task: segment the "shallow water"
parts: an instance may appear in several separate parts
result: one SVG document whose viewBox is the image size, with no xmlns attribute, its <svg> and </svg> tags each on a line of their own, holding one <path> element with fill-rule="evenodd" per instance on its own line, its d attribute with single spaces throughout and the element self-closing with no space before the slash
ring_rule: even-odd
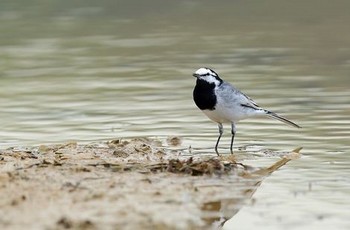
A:
<svg viewBox="0 0 350 230">
<path fill-rule="evenodd" d="M 179 1 L 175 2 L 153 1 L 142 3 L 128 1 L 115 3 L 107 1 L 96 3 L 61 1 L 52 1 L 44 5 L 41 1 L 36 4 L 20 1 L 13 3 L 0 3 L 0 121 L 0 147 L 37 145 L 75 140 L 81 142 L 86 142 L 123 137 L 147 136 L 164 139 L 171 134 L 183 137 L 183 146 L 192 148 L 193 153 L 212 153 L 217 136 L 217 127 L 206 118 L 195 106 L 192 100 L 192 90 L 195 83 L 191 73 L 201 66 L 212 67 L 226 80 L 234 84 L 254 99 L 260 105 L 287 117 L 304 127 L 298 131 L 266 117 L 239 122 L 236 143 L 236 154 L 244 159 L 250 156 L 263 164 L 271 162 L 274 155 L 278 156 L 280 152 L 302 146 L 304 156 L 276 173 L 265 181 L 254 196 L 256 202 L 243 208 L 226 226 L 269 226 L 280 228 L 323 228 L 344 229 L 350 227 L 348 215 L 350 186 L 349 176 L 350 90 L 350 34 L 348 27 L 350 16 L 347 11 L 350 4 L 346 1 L 312 1 L 292 5 L 287 2 L 269 1 L 251 3 L 224 1 L 219 5 L 209 1 Z M 221 153 L 229 152 L 229 125 L 221 142 Z"/>
</svg>

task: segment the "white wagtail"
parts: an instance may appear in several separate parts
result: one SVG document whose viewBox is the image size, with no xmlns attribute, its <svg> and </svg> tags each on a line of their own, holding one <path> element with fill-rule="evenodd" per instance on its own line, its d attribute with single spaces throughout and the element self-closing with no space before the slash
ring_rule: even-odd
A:
<svg viewBox="0 0 350 230">
<path fill-rule="evenodd" d="M 259 107 L 253 100 L 229 83 L 221 79 L 216 72 L 208 68 L 200 68 L 192 75 L 197 78 L 195 87 L 193 93 L 193 98 L 195 103 L 200 110 L 203 111 L 206 116 L 218 124 L 219 131 L 219 135 L 214 149 L 219 157 L 218 149 L 218 145 L 223 132 L 223 127 L 222 123 L 231 123 L 231 135 L 232 133 L 230 149 L 232 155 L 233 151 L 233 144 L 236 131 L 236 122 L 251 117 L 262 115 L 266 115 L 285 123 L 293 127 L 300 128 L 300 126 L 272 112 Z"/>
</svg>

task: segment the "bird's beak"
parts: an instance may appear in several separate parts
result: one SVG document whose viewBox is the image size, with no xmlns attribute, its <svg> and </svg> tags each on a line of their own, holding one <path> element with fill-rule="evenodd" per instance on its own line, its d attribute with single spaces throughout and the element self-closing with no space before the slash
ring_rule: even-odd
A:
<svg viewBox="0 0 350 230">
<path fill-rule="evenodd" d="M 198 78 L 200 76 L 198 74 L 194 73 L 193 72 L 192 76 Z"/>
</svg>

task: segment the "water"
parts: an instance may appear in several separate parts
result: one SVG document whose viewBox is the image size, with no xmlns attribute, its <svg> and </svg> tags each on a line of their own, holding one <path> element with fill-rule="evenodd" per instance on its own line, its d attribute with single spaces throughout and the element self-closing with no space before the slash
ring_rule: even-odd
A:
<svg viewBox="0 0 350 230">
<path fill-rule="evenodd" d="M 350 186 L 349 176 L 350 92 L 348 87 L 350 83 L 350 34 L 348 27 L 350 16 L 347 11 L 350 4 L 346 1 L 310 1 L 291 4 L 287 1 L 241 2 L 224 1 L 219 4 L 208 1 L 185 1 L 167 2 L 154 0 L 142 3 L 134 1 L 101 1 L 97 2 L 77 1 L 73 3 L 69 1 L 30 2 L 23 1 L 0 3 L 0 147 L 37 145 L 75 140 L 83 143 L 120 137 L 148 136 L 164 139 L 171 134 L 183 137 L 183 146 L 191 146 L 195 152 L 212 152 L 217 136 L 217 127 L 206 118 L 195 106 L 192 100 L 193 78 L 190 74 L 202 66 L 212 67 L 226 80 L 236 85 L 262 106 L 287 117 L 302 126 L 303 130 L 296 130 L 266 118 L 243 121 L 237 127 L 236 149 L 238 155 L 247 155 L 263 164 L 272 161 L 271 157 L 264 158 L 264 152 L 291 150 L 302 145 L 303 158 L 291 163 L 266 180 L 254 196 L 255 203 L 242 209 L 226 226 L 266 226 L 291 229 L 314 228 L 350 229 L 348 214 Z M 228 152 L 229 142 L 229 126 L 221 142 L 222 152 Z M 245 147 L 245 151 L 237 151 L 238 147 Z"/>
</svg>

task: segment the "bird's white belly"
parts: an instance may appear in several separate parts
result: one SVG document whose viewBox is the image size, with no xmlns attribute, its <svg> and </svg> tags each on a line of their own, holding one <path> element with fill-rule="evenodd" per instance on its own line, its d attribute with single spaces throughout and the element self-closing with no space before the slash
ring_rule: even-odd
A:
<svg viewBox="0 0 350 230">
<path fill-rule="evenodd" d="M 219 104 L 217 104 L 215 108 L 215 110 L 202 110 L 205 115 L 213 121 L 219 123 L 230 123 L 237 122 L 243 119 L 256 115 L 254 111 L 252 114 L 252 110 L 247 109 L 237 106 L 223 106 Z"/>
<path fill-rule="evenodd" d="M 236 122 L 245 118 L 245 117 L 243 114 L 232 111 L 225 108 L 217 108 L 214 110 L 203 110 L 203 113 L 210 119 L 215 122 L 220 123 L 229 123 Z"/>
</svg>

